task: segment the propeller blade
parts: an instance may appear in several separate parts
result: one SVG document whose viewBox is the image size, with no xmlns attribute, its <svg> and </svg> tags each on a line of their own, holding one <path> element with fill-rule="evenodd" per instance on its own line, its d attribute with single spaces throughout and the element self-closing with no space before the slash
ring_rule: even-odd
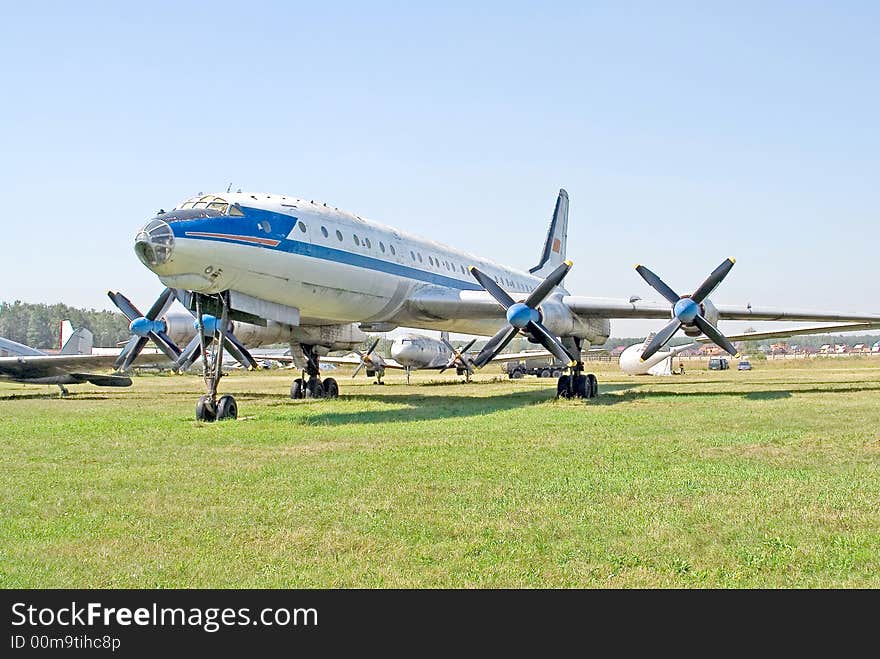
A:
<svg viewBox="0 0 880 659">
<path fill-rule="evenodd" d="M 532 336 L 538 340 L 544 347 L 560 360 L 565 362 L 570 366 L 576 361 L 568 352 L 556 336 L 549 332 L 541 323 L 532 321 L 528 326 L 527 329 Z"/>
<path fill-rule="evenodd" d="M 366 352 L 365 355 L 367 356 L 371 355 L 380 342 L 381 338 L 377 338 L 369 348 Z"/>
<path fill-rule="evenodd" d="M 172 362 L 176 362 L 180 355 L 180 351 L 167 334 L 163 331 L 161 332 L 152 332 L 148 335 L 154 343 Z"/>
<path fill-rule="evenodd" d="M 108 291 L 108 296 L 114 304 L 130 322 L 143 316 L 140 312 L 123 293 Z"/>
<path fill-rule="evenodd" d="M 361 363 L 357 366 L 352 375 L 352 378 L 355 378 L 358 374 L 364 367 L 365 363 L 362 358 Z"/>
<path fill-rule="evenodd" d="M 729 257 L 717 267 L 691 296 L 694 301 L 699 304 L 720 284 L 730 271 L 735 263 L 734 257 Z"/>
<path fill-rule="evenodd" d="M 654 273 L 646 267 L 641 265 L 637 265 L 636 270 L 648 284 L 664 297 L 670 304 L 675 304 L 681 297 L 677 294 Z"/>
<path fill-rule="evenodd" d="M 641 358 L 643 361 L 648 359 L 664 346 L 681 327 L 681 322 L 676 318 L 674 318 L 658 332 L 654 336 L 642 352 Z"/>
<path fill-rule="evenodd" d="M 542 281 L 530 294 L 524 303 L 531 308 L 535 308 L 542 303 L 554 288 L 560 284 L 574 263 L 567 260 L 561 264 Z"/>
<path fill-rule="evenodd" d="M 694 319 L 694 323 L 710 340 L 733 356 L 737 355 L 738 351 L 726 337 L 702 316 L 698 316 Z"/>
<path fill-rule="evenodd" d="M 476 267 L 470 265 L 469 270 L 471 274 L 480 284 L 505 310 L 515 303 L 508 293 L 503 290 L 492 278 L 478 270 Z"/>
<path fill-rule="evenodd" d="M 198 332 L 197 333 L 181 353 L 176 361 L 177 370 L 188 370 L 200 354 L 201 348 L 201 339 Z"/>
<path fill-rule="evenodd" d="M 259 366 L 246 347 L 235 337 L 233 333 L 229 332 L 224 334 L 226 350 L 243 366 L 250 370 L 257 370 Z"/>
<path fill-rule="evenodd" d="M 514 326 L 507 325 L 494 335 L 474 359 L 473 362 L 477 367 L 482 367 L 509 344 L 510 341 L 514 338 L 518 331 Z"/>
<path fill-rule="evenodd" d="M 135 336 L 123 350 L 116 362 L 119 363 L 121 358 L 121 366 L 117 369 L 123 372 L 127 371 L 140 353 L 148 340 L 146 337 L 139 337 Z"/>
<path fill-rule="evenodd" d="M 156 300 L 148 312 L 146 316 L 149 320 L 156 320 L 163 317 L 175 300 L 175 294 L 174 290 L 170 288 L 166 288 Z"/>
<path fill-rule="evenodd" d="M 125 344 L 122 350 L 121 350 L 114 363 L 114 368 L 117 370 L 123 370 L 122 365 L 127 361 L 130 354 L 137 349 L 137 345 L 142 341 L 142 338 L 134 334 Z"/>
</svg>

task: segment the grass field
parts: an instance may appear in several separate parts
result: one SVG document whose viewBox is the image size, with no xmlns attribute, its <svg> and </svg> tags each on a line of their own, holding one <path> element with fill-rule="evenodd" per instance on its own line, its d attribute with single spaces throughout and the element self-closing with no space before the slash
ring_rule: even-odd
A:
<svg viewBox="0 0 880 659">
<path fill-rule="evenodd" d="M 599 373 L 601 395 L 593 403 L 554 400 L 553 383 L 535 378 L 511 381 L 483 372 L 472 385 L 451 384 L 455 376 L 419 375 L 411 387 L 392 377 L 384 388 L 339 375 L 343 397 L 333 401 L 290 401 L 290 371 L 225 377 L 222 389 L 238 396 L 241 420 L 210 425 L 193 420 L 202 380 L 194 376 L 145 376 L 123 391 L 78 386 L 76 395 L 60 400 L 54 388 L 0 383 L 0 587 L 880 587 L 880 359 L 774 364 L 759 362 L 751 373 L 694 371 L 670 378 L 630 378 L 609 367 Z"/>
</svg>

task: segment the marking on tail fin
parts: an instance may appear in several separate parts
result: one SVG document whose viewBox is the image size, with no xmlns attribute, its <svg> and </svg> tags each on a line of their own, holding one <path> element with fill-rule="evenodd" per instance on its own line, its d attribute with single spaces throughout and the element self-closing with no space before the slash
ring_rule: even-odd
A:
<svg viewBox="0 0 880 659">
<path fill-rule="evenodd" d="M 528 271 L 533 274 L 546 275 L 553 268 L 559 265 L 565 258 L 566 247 L 569 203 L 568 194 L 564 189 L 560 189 L 549 227 L 539 263 Z"/>
</svg>

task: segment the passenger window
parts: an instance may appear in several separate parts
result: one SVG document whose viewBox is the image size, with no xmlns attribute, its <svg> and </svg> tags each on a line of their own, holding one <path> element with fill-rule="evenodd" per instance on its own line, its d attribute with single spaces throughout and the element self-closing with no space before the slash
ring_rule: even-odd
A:
<svg viewBox="0 0 880 659">
<path fill-rule="evenodd" d="M 416 259 L 416 255 L 415 255 L 414 251 L 411 251 L 411 257 L 414 262 Z"/>
<path fill-rule="evenodd" d="M 327 238 L 328 236 L 328 231 L 325 226 L 322 226 L 321 228 L 321 232 L 324 238 Z"/>
<path fill-rule="evenodd" d="M 369 238 L 365 238 L 364 241 L 365 246 L 369 249 L 371 248 L 371 242 Z"/>
<path fill-rule="evenodd" d="M 304 233 L 306 232 L 306 225 L 301 221 L 298 222 L 298 227 L 301 232 Z"/>
<path fill-rule="evenodd" d="M 423 263 L 423 259 L 421 253 L 419 253 L 418 256 L 418 261 L 421 263 Z"/>
<path fill-rule="evenodd" d="M 394 246 L 390 244 L 389 243 L 389 248 L 392 255 L 396 255 L 396 251 Z"/>
<path fill-rule="evenodd" d="M 353 234 L 353 239 L 354 243 L 356 246 L 360 246 L 360 241 L 357 235 L 355 234 Z"/>
<path fill-rule="evenodd" d="M 386 250 L 383 242 L 381 240 L 379 243 L 380 251 L 384 254 Z"/>
<path fill-rule="evenodd" d="M 339 242 L 343 241 L 343 235 L 340 230 L 337 230 L 336 232 L 336 236 Z"/>
</svg>

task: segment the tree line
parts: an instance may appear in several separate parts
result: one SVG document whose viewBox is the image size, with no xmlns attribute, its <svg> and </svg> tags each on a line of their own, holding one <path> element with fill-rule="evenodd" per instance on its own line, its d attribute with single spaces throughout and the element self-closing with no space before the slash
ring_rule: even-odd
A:
<svg viewBox="0 0 880 659">
<path fill-rule="evenodd" d="M 122 314 L 112 311 L 89 309 L 79 309 L 60 303 L 48 305 L 42 303 L 36 304 L 17 301 L 11 303 L 5 302 L 0 303 L 0 336 L 39 349 L 55 349 L 59 347 L 61 322 L 69 319 L 75 328 L 85 327 L 93 333 L 95 346 L 102 347 L 112 347 L 129 338 L 128 322 Z"/>
</svg>

